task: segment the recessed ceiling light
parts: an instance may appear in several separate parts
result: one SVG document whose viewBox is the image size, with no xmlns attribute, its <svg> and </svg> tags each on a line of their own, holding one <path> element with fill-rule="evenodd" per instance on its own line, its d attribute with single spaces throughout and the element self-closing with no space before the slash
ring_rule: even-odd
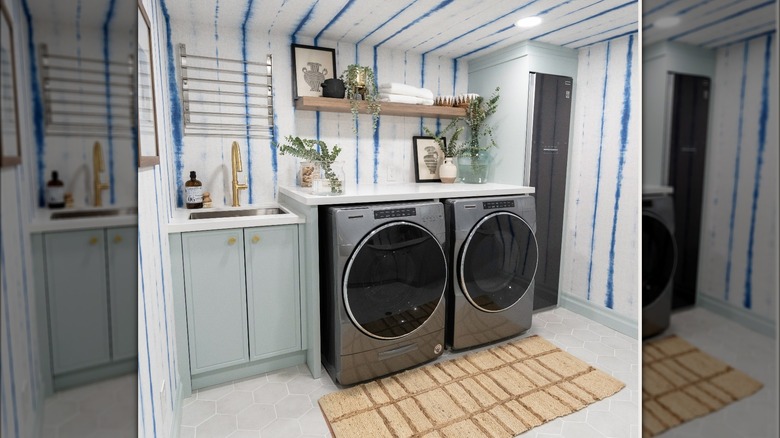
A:
<svg viewBox="0 0 780 438">
<path fill-rule="evenodd" d="M 676 16 L 669 16 L 660 18 L 654 22 L 654 26 L 660 28 L 668 28 L 673 27 L 679 25 L 680 21 L 680 17 Z"/>
<path fill-rule="evenodd" d="M 526 17 L 519 20 L 514 25 L 521 28 L 528 28 L 533 27 L 539 25 L 542 21 L 541 17 L 534 16 Z"/>
</svg>

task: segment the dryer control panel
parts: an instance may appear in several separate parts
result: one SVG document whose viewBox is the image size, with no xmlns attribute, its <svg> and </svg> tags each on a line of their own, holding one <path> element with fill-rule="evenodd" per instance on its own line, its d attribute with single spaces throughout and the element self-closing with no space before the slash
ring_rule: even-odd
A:
<svg viewBox="0 0 780 438">
<path fill-rule="evenodd" d="M 509 208 L 515 208 L 515 200 L 501 200 L 499 201 L 487 201 L 483 202 L 483 209 L 488 209 Z"/>
<path fill-rule="evenodd" d="M 374 213 L 374 219 L 398 218 L 416 216 L 416 208 L 412 207 L 410 208 L 404 208 L 390 209 L 376 210 Z"/>
</svg>

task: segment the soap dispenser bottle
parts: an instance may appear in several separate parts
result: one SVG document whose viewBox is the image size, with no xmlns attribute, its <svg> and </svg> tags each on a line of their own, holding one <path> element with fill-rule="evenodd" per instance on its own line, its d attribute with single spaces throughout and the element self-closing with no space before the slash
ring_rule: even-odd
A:
<svg viewBox="0 0 780 438">
<path fill-rule="evenodd" d="M 202 183 L 196 179 L 196 171 L 190 171 L 190 180 L 185 183 L 185 199 L 187 209 L 198 209 L 203 207 L 203 198 Z"/>
<path fill-rule="evenodd" d="M 64 183 L 58 179 L 58 172 L 53 170 L 51 180 L 47 183 L 46 194 L 47 206 L 52 209 L 65 208 L 64 191 Z"/>
</svg>

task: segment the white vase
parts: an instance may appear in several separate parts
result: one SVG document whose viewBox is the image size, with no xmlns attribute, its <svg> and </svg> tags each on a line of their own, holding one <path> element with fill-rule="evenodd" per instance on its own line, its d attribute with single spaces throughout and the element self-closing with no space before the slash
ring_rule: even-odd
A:
<svg viewBox="0 0 780 438">
<path fill-rule="evenodd" d="M 457 175 L 457 166 L 453 162 L 453 157 L 445 157 L 443 163 L 439 167 L 439 175 L 442 183 L 454 183 L 456 179 Z"/>
</svg>

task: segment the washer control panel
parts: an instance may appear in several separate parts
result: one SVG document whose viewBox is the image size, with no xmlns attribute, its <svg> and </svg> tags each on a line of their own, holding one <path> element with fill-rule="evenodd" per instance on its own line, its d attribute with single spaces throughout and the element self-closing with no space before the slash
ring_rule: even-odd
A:
<svg viewBox="0 0 780 438">
<path fill-rule="evenodd" d="M 501 200 L 499 201 L 487 201 L 483 202 L 483 209 L 489 209 L 510 208 L 515 208 L 515 200 Z"/>
<path fill-rule="evenodd" d="M 412 207 L 410 208 L 384 209 L 374 211 L 374 219 L 398 218 L 416 216 L 416 208 Z"/>
</svg>

